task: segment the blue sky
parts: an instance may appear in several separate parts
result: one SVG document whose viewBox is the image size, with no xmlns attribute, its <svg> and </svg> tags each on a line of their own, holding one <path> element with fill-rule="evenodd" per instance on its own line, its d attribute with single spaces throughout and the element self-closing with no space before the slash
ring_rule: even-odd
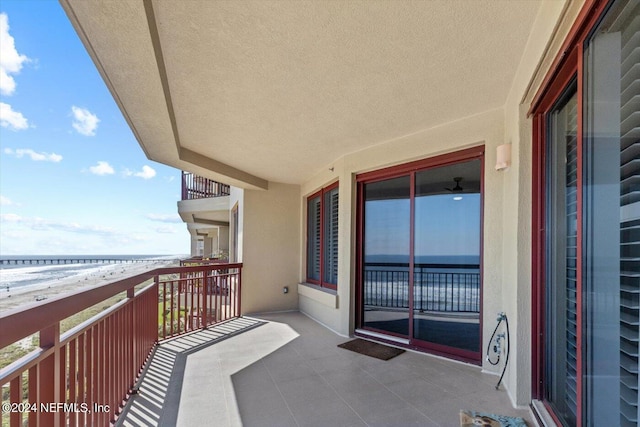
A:
<svg viewBox="0 0 640 427">
<path fill-rule="evenodd" d="M 455 255 L 478 256 L 480 249 L 480 194 L 466 194 L 459 200 L 455 200 L 451 194 L 417 197 L 415 202 L 416 218 L 414 248 L 415 256 L 448 256 Z M 366 205 L 365 251 L 367 255 L 409 255 L 410 243 L 410 199 L 389 199 L 383 200 L 368 201 Z"/>
<path fill-rule="evenodd" d="M 58 2 L 51 0 L 1 0 L 0 5 L 0 255 L 71 254 L 187 254 L 189 250 L 189 234 L 177 214 L 176 204 L 180 197 L 180 171 L 147 159 L 132 133 Z"/>
</svg>

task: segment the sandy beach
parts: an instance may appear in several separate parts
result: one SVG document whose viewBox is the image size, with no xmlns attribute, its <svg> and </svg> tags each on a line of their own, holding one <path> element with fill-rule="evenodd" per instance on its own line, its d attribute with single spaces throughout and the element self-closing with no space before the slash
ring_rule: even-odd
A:
<svg viewBox="0 0 640 427">
<path fill-rule="evenodd" d="M 41 284 L 15 288 L 8 291 L 0 290 L 0 312 L 31 304 L 64 294 L 75 292 L 82 289 L 99 286 L 125 278 L 137 275 L 149 270 L 168 266 L 177 265 L 176 261 L 169 259 L 165 261 L 155 261 L 132 263 L 109 264 L 91 272 Z"/>
</svg>

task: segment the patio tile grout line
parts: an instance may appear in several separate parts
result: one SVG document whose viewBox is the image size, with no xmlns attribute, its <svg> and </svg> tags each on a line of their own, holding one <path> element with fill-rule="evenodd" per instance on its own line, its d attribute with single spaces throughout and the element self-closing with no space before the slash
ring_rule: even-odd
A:
<svg viewBox="0 0 640 427">
<path fill-rule="evenodd" d="M 274 378 L 268 367 L 266 365 L 262 359 L 259 359 L 259 361 L 264 367 L 271 380 L 275 386 L 284 402 L 288 410 L 297 426 L 300 427 L 300 424 L 295 416 L 288 403 L 287 400 L 281 390 Z"/>
<path fill-rule="evenodd" d="M 359 412 L 354 409 L 342 396 L 337 389 L 330 384 L 322 374 L 316 371 L 311 367 L 312 371 L 321 378 L 322 381 L 331 388 L 334 392 L 362 421 L 366 426 L 370 426 L 370 424 L 365 421 L 361 416 Z M 299 356 L 303 357 L 298 351 L 297 349 L 294 349 Z"/>
<path fill-rule="evenodd" d="M 223 384 L 222 389 L 224 398 L 225 408 L 225 412 L 227 419 L 227 426 L 231 427 L 232 426 L 231 421 L 230 411 L 227 391 Z M 216 356 L 217 371 L 219 375 L 222 371 L 222 364 L 219 356 Z M 224 376 L 220 375 L 222 381 L 224 381 L 222 378 Z"/>
<path fill-rule="evenodd" d="M 393 390 L 389 389 L 385 384 L 381 382 L 367 371 L 363 370 L 366 374 L 370 376 L 374 381 L 378 382 L 381 386 L 392 394 L 396 396 L 404 402 L 406 403 L 415 409 L 429 420 L 439 426 L 441 424 L 437 422 L 431 418 L 421 410 L 421 409 L 393 391 Z M 420 379 L 424 380 L 423 376 L 419 376 Z"/>
</svg>

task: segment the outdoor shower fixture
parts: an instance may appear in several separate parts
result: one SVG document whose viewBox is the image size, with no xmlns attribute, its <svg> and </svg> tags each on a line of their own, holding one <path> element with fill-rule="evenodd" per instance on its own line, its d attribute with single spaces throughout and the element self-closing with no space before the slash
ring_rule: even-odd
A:
<svg viewBox="0 0 640 427">
<path fill-rule="evenodd" d="M 511 151 L 512 145 L 509 143 L 503 144 L 498 146 L 496 150 L 497 155 L 495 168 L 498 172 L 506 169 L 511 165 Z"/>
<path fill-rule="evenodd" d="M 509 359 L 510 347 L 509 327 L 508 320 L 506 313 L 500 311 L 497 318 L 497 324 L 488 343 L 486 353 L 486 358 L 489 363 L 494 366 L 498 365 L 500 361 L 500 357 L 504 350 L 506 354 L 505 362 L 499 381 L 494 388 L 498 389 L 504 377 Z M 497 334 L 499 328 L 503 321 L 505 322 L 506 332 L 504 332 Z M 495 361 L 490 358 L 490 349 L 497 357 Z M 504 341 L 505 351 L 502 347 Z"/>
</svg>

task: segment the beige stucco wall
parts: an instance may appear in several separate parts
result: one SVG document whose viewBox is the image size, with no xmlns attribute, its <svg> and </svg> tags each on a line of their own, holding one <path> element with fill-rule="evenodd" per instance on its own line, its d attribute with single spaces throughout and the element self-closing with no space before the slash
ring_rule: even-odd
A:
<svg viewBox="0 0 640 427">
<path fill-rule="evenodd" d="M 231 207 L 238 203 L 239 223 L 239 261 L 243 263 L 242 278 L 242 314 L 291 310 L 298 308 L 297 285 L 298 281 L 300 229 L 299 225 L 300 211 L 300 186 L 274 183 L 270 183 L 267 191 L 233 189 L 231 197 Z M 286 285 L 290 291 L 285 295 L 282 290 Z"/>
</svg>

